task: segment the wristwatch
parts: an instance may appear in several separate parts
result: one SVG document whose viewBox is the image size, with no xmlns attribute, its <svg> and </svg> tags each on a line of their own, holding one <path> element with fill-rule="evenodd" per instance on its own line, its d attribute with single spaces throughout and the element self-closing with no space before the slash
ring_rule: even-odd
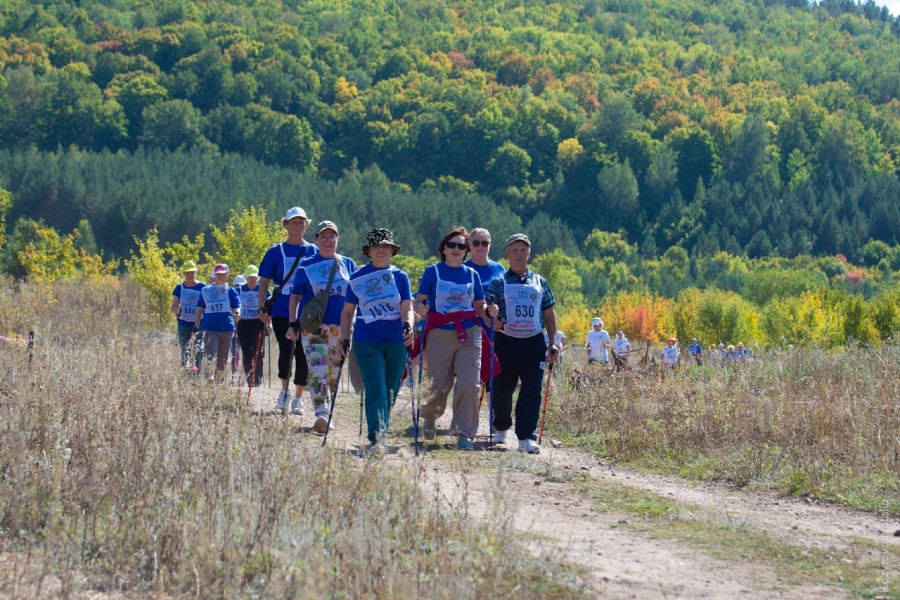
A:
<svg viewBox="0 0 900 600">
<path fill-rule="evenodd" d="M 300 325 L 299 321 L 294 321 L 289 324 L 290 328 L 296 331 L 300 331 Z"/>
</svg>

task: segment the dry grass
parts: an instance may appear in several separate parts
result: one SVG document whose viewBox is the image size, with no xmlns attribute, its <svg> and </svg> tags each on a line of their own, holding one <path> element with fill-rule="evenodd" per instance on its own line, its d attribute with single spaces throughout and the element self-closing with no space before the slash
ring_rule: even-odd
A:
<svg viewBox="0 0 900 600">
<path fill-rule="evenodd" d="M 740 485 L 759 484 L 798 494 L 807 494 L 872 510 L 883 510 L 885 500 L 893 513 L 900 513 L 900 381 L 900 345 L 887 345 L 877 350 L 852 347 L 837 353 L 798 351 L 790 356 L 764 354 L 749 362 L 725 366 L 686 367 L 675 374 L 658 372 L 642 376 L 631 373 L 611 375 L 609 371 L 578 366 L 574 355 L 557 379 L 552 425 L 555 434 L 573 437 L 580 444 L 616 459 L 700 478 L 726 478 Z"/>
<path fill-rule="evenodd" d="M 38 340 L 31 363 L 21 346 L 0 344 L 4 375 L 0 381 L 0 597 L 143 596 L 341 598 L 476 598 L 514 593 L 547 598 L 582 597 L 569 572 L 557 564 L 536 561 L 507 540 L 515 538 L 504 523 L 474 526 L 464 510 L 437 503 L 421 492 L 416 470 L 386 469 L 384 461 L 359 459 L 310 443 L 282 420 L 253 414 L 230 388 L 199 383 L 180 374 L 172 334 L 150 334 L 137 317 L 144 297 L 131 283 L 112 280 L 103 286 L 62 285 L 46 291 L 27 286 L 0 291 L 0 333 L 25 332 L 34 326 Z"/>
</svg>

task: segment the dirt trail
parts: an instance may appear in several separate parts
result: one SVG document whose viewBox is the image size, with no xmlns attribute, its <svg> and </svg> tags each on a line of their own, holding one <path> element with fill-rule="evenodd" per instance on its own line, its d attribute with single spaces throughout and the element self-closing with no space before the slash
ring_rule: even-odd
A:
<svg viewBox="0 0 900 600">
<path fill-rule="evenodd" d="M 422 469 L 430 490 L 457 510 L 466 510 L 477 519 L 497 518 L 498 499 L 511 511 L 516 536 L 536 555 L 559 557 L 584 569 L 587 585 L 604 598 L 781 598 L 800 599 L 849 597 L 845 587 L 834 585 L 791 586 L 780 582 L 774 570 L 765 564 L 741 563 L 710 557 L 683 540 L 659 538 L 627 528 L 628 514 L 592 510 L 591 502 L 577 492 L 572 483 L 549 482 L 540 476 L 518 471 L 487 469 L 480 463 L 485 452 L 454 453 L 451 461 L 424 452 L 417 468 L 409 438 L 396 435 L 410 424 L 408 396 L 398 399 L 384 460 L 389 464 Z M 676 478 L 644 474 L 612 464 L 579 450 L 554 447 L 545 436 L 541 454 L 528 458 L 561 469 L 578 471 L 600 482 L 611 482 L 667 497 L 689 510 L 699 507 L 736 526 L 746 526 L 792 544 L 815 548 L 844 547 L 853 536 L 877 543 L 900 544 L 900 537 L 893 537 L 900 524 L 875 514 L 861 513 L 834 506 L 781 497 L 772 493 L 735 490 L 723 484 L 690 482 Z M 329 444 L 357 455 L 366 445 L 358 435 L 359 397 L 351 393 L 340 393 L 335 414 L 336 430 L 329 435 Z M 253 406 L 261 412 L 274 414 L 275 391 L 264 389 L 254 392 Z M 450 416 L 438 420 L 438 437 L 429 447 L 452 447 L 453 438 L 445 435 Z M 311 425 L 311 406 L 304 417 L 289 416 L 303 431 Z M 891 585 L 899 585 L 900 565 L 890 564 Z M 506 446 L 490 452 L 515 452 L 517 443 L 513 434 Z M 476 440 L 476 448 L 486 448 L 487 438 Z M 308 436 L 309 444 L 321 444 L 319 436 Z M 482 431 L 487 431 L 486 411 L 482 411 Z"/>
</svg>

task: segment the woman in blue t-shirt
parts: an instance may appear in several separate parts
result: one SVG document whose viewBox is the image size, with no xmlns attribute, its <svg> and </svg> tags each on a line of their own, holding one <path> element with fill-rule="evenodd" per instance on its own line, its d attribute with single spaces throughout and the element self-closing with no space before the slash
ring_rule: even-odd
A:
<svg viewBox="0 0 900 600">
<path fill-rule="evenodd" d="M 292 275 L 288 276 L 298 256 L 301 260 L 316 253 L 316 246 L 305 241 L 304 236 L 310 221 L 302 207 L 291 207 L 280 222 L 287 233 L 286 241 L 274 245 L 268 249 L 259 265 L 258 303 L 260 308 L 259 319 L 265 325 L 271 324 L 278 346 L 277 365 L 281 388 L 276 404 L 276 410 L 285 412 L 290 408 L 292 414 L 303 415 L 302 395 L 308 379 L 307 363 L 301 348 L 286 336 L 289 326 L 288 309 Z M 270 295 L 269 288 L 271 282 L 280 293 L 271 301 L 268 315 L 264 309 L 266 300 Z M 294 386 L 293 393 L 289 388 L 293 360 L 295 364 L 293 380 Z"/>
<path fill-rule="evenodd" d="M 240 299 L 237 291 L 227 284 L 229 272 L 228 266 L 220 263 L 216 265 L 213 273 L 214 281 L 202 289 L 198 303 L 195 318 L 195 327 L 203 330 L 207 358 L 209 362 L 216 361 L 215 374 L 209 378 L 210 382 L 222 383 L 224 379 L 224 371 L 229 355 L 232 338 L 236 329 L 235 324 L 240 318 Z"/>
<path fill-rule="evenodd" d="M 328 304 L 318 331 L 302 331 L 302 344 L 309 370 L 308 386 L 313 397 L 315 421 L 313 426 L 316 432 L 325 433 L 328 426 L 330 411 L 330 392 L 336 388 L 337 372 L 334 368 L 340 359 L 340 316 L 343 309 L 350 276 L 358 269 L 352 259 L 337 254 L 338 232 L 337 226 L 332 221 L 322 221 L 316 226 L 315 241 L 319 253 L 303 260 L 293 279 L 288 313 L 291 322 L 286 336 L 295 342 L 301 333 L 298 316 L 306 304 L 317 294 L 326 289 L 335 261 L 337 266 L 329 293 Z"/>
<path fill-rule="evenodd" d="M 341 356 L 345 356 L 349 350 L 352 329 L 353 346 L 365 388 L 365 408 L 370 452 L 382 451 L 384 447 L 380 441 L 389 426 L 390 413 L 399 389 L 408 354 L 407 348 L 414 343 L 412 299 L 409 275 L 390 264 L 391 257 L 399 252 L 400 247 L 393 242 L 392 232 L 386 229 L 375 229 L 367 233 L 363 254 L 370 258 L 370 263 L 351 275 L 340 323 Z"/>
<path fill-rule="evenodd" d="M 432 381 L 432 392 L 422 403 L 421 414 L 424 419 L 423 432 L 427 440 L 435 437 L 435 420 L 444 414 L 450 389 L 454 391 L 451 433 L 457 436 L 457 447 L 467 450 L 474 449 L 471 440 L 478 431 L 478 400 L 481 376 L 482 330 L 475 317 L 485 317 L 484 293 L 479 275 L 475 270 L 462 264 L 468 252 L 468 233 L 465 228 L 458 227 L 446 234 L 437 248 L 441 261 L 425 269 L 416 296 L 416 309 L 427 317 L 424 335 L 426 356 Z"/>
<path fill-rule="evenodd" d="M 170 311 L 177 316 L 177 332 L 182 368 L 191 360 L 193 368 L 199 366 L 199 357 L 195 360 L 191 359 L 192 338 L 197 304 L 204 284 L 196 279 L 197 265 L 193 260 L 186 260 L 182 266 L 184 281 L 176 286 L 173 291 L 173 297 Z"/>
<path fill-rule="evenodd" d="M 262 367 L 260 363 L 263 348 L 260 342 L 260 332 L 266 325 L 259 320 L 259 271 L 256 265 L 249 265 L 245 268 L 244 275 L 246 282 L 237 288 L 241 303 L 241 317 L 237 325 L 237 334 L 242 356 L 243 371 L 248 380 L 253 366 L 254 352 L 257 352 L 257 363 L 253 381 L 253 388 L 258 387 L 262 380 Z M 266 298 L 272 295 L 267 293 Z"/>
</svg>

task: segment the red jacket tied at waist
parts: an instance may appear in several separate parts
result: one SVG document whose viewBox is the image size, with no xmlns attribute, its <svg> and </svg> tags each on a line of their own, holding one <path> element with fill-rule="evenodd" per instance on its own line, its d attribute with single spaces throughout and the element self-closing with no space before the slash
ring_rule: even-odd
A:
<svg viewBox="0 0 900 600">
<path fill-rule="evenodd" d="M 474 320 L 481 328 L 483 334 L 482 338 L 480 380 L 484 382 L 489 382 L 490 376 L 490 362 L 494 364 L 493 373 L 495 377 L 501 372 L 499 361 L 491 351 L 490 344 L 485 343 L 488 339 L 487 332 L 480 319 L 476 320 L 476 315 L 474 310 L 458 311 L 447 314 L 429 312 L 424 329 L 423 334 L 416 339 L 410 358 L 416 357 L 423 349 L 424 340 L 426 340 L 429 331 L 436 328 L 449 323 L 454 323 L 461 343 L 465 343 L 467 339 L 467 334 L 461 323 L 466 320 Z"/>
</svg>

